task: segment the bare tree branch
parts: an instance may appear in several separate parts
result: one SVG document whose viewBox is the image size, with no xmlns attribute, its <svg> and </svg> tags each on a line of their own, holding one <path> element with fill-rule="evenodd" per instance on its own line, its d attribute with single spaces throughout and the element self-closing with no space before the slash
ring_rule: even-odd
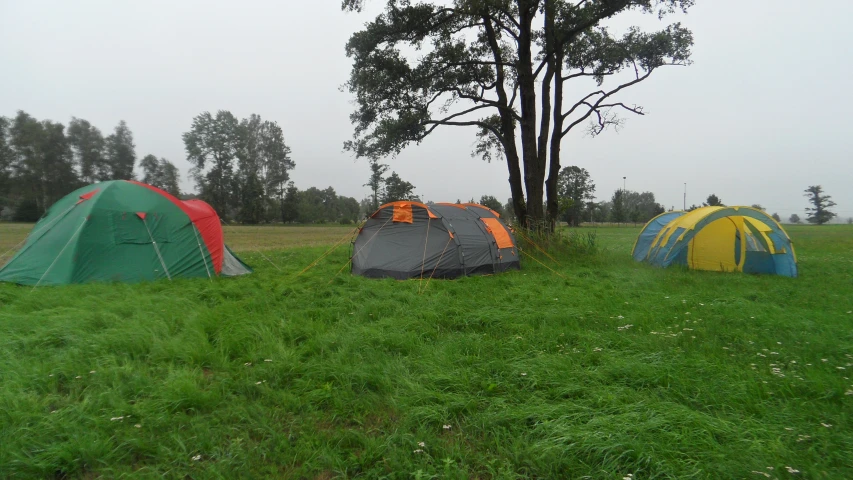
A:
<svg viewBox="0 0 853 480">
<path fill-rule="evenodd" d="M 587 119 L 594 112 L 598 113 L 598 109 L 602 108 L 602 102 L 607 98 L 615 94 L 624 89 L 641 82 L 650 76 L 654 69 L 653 67 L 646 74 L 631 81 L 623 84 L 612 90 L 605 93 L 600 91 L 592 93 L 576 104 L 570 110 L 566 115 L 566 116 L 576 109 L 579 105 L 587 105 L 589 109 L 584 115 L 567 126 L 562 132 L 562 136 L 564 136 L 574 127 Z M 599 94 L 603 95 L 593 104 L 590 104 L 586 101 L 591 97 Z"/>
</svg>

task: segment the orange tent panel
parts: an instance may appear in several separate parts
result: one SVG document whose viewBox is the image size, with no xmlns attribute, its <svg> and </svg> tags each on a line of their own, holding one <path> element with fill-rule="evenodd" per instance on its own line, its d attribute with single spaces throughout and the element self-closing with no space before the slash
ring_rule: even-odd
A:
<svg viewBox="0 0 853 480">
<path fill-rule="evenodd" d="M 393 222 L 398 222 L 413 223 L 412 203 L 407 202 L 395 202 L 393 209 Z"/>
<path fill-rule="evenodd" d="M 508 248 L 512 248 L 515 246 L 509 233 L 503 226 L 499 220 L 495 218 L 481 218 L 480 220 L 484 222 L 489 232 L 495 239 L 499 249 Z"/>
</svg>

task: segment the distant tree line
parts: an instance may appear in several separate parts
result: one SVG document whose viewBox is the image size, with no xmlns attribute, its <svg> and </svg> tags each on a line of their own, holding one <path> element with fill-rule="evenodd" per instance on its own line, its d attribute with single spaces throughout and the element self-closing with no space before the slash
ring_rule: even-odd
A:
<svg viewBox="0 0 853 480">
<path fill-rule="evenodd" d="M 560 201 L 560 219 L 572 226 L 578 226 L 583 222 L 644 223 L 665 211 L 665 207 L 656 201 L 654 193 L 650 192 L 636 192 L 618 188 L 612 195 L 609 201 L 595 202 L 595 185 L 592 181 L 589 173 L 586 169 L 575 166 L 563 167 L 558 176 L 558 190 Z"/>
<path fill-rule="evenodd" d="M 29 222 L 37 221 L 54 202 L 81 186 L 99 181 L 135 179 L 134 170 L 137 158 L 132 133 L 126 122 L 121 121 L 107 137 L 87 120 L 73 117 L 67 126 L 51 120 L 39 120 L 22 110 L 13 118 L 0 117 L 0 218 Z M 147 155 L 141 165 L 144 180 L 178 196 L 179 171 L 168 160 Z"/>
<path fill-rule="evenodd" d="M 811 206 L 805 209 L 806 215 L 806 221 L 814 224 L 821 225 L 830 221 L 838 215 L 829 208 L 836 206 L 835 202 L 831 200 L 831 196 L 825 194 L 825 193 L 820 185 L 813 185 L 804 190 L 804 194 Z M 715 194 L 710 194 L 702 206 L 725 206 L 722 202 Z M 793 213 L 788 220 L 790 224 L 798 224 L 802 222 L 801 216 Z M 774 213 L 770 216 L 777 222 L 781 222 L 781 218 L 778 213 Z M 752 207 L 762 211 L 766 210 L 761 204 L 753 204 Z M 690 211 L 700 207 L 693 205 L 687 210 Z M 848 219 L 848 224 L 853 224 L 853 219 Z"/>
<path fill-rule="evenodd" d="M 282 221 L 286 223 L 353 223 L 358 221 L 363 215 L 360 204 L 354 197 L 338 196 L 333 188 L 329 187 L 323 190 L 313 187 L 301 191 L 290 181 L 285 190 L 283 201 L 281 205 Z"/>
</svg>

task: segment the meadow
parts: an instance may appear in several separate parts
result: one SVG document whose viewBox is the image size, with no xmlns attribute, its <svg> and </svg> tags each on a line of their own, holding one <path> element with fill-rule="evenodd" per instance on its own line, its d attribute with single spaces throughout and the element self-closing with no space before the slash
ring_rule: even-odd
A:
<svg viewBox="0 0 853 480">
<path fill-rule="evenodd" d="M 302 271 L 352 230 L 346 227 L 227 227 L 226 241 L 256 272 L 243 277 L 36 288 L 0 284 L 0 478 L 508 478 L 676 479 L 853 478 L 853 226 L 789 227 L 799 258 L 799 279 L 656 268 L 634 262 L 629 254 L 639 228 L 596 228 L 597 254 L 557 256 L 555 263 L 534 249 L 525 250 L 548 267 L 524 257 L 522 271 L 453 280 L 372 280 L 349 275 L 347 242 L 306 272 Z M 20 242 L 30 226 L 1 224 L 0 254 Z"/>
</svg>

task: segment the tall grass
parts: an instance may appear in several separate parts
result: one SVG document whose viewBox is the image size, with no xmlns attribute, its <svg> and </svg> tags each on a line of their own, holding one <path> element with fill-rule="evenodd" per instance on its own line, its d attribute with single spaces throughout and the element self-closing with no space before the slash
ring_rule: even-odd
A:
<svg viewBox="0 0 853 480">
<path fill-rule="evenodd" d="M 109 284 L 30 289 L 2 284 L 0 292 L 0 478 L 184 477 L 201 478 L 624 478 L 852 478 L 853 322 L 853 227 L 791 228 L 800 260 L 800 279 L 659 269 L 633 262 L 628 255 L 638 228 L 600 228 L 591 241 L 597 253 L 581 256 L 567 247 L 551 260 L 533 248 L 524 249 L 547 266 L 526 259 L 522 271 L 492 276 L 432 281 L 425 290 L 419 281 L 371 280 L 348 275 L 346 247 L 338 250 L 314 268 L 298 276 L 327 246 L 238 252 L 257 273 L 234 279 L 165 281 L 132 285 Z M 332 228 L 326 246 L 347 232 Z M 566 233 L 567 246 L 587 241 Z M 284 241 L 295 229 L 275 229 Z"/>
</svg>

